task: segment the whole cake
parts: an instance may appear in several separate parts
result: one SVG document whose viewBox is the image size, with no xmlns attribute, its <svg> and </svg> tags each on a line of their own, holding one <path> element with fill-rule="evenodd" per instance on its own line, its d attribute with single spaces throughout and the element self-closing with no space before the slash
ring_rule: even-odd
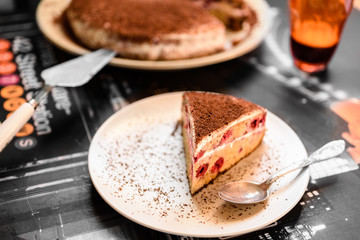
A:
<svg viewBox="0 0 360 240">
<path fill-rule="evenodd" d="M 175 60 L 199 57 L 213 54 L 224 50 L 228 43 L 238 43 L 250 34 L 253 25 L 257 22 L 256 14 L 244 0 L 115 0 L 72 0 L 65 12 L 66 19 L 71 31 L 76 39 L 89 49 L 107 48 L 116 51 L 120 57 L 145 60 Z"/>
<path fill-rule="evenodd" d="M 72 0 L 65 12 L 69 26 L 76 38 L 83 44 L 91 49 L 106 48 L 116 51 L 121 57 L 138 59 L 155 60 L 170 60 L 191 58 L 208 55 L 223 50 L 225 45 L 225 27 L 222 22 L 210 14 L 203 8 L 189 1 L 167 0 Z"/>
<path fill-rule="evenodd" d="M 205 92 L 186 92 L 183 94 L 182 113 L 182 131 L 186 158 L 187 172 L 191 194 L 194 194 L 223 172 L 231 167 L 240 160 L 255 150 L 262 140 L 265 133 L 266 109 L 246 100 L 227 95 Z"/>
</svg>

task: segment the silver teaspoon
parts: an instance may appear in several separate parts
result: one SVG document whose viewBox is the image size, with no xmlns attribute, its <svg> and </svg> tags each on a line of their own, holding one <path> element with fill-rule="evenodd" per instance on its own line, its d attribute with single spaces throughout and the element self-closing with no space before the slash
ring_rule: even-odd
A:
<svg viewBox="0 0 360 240">
<path fill-rule="evenodd" d="M 345 147 L 345 142 L 342 140 L 336 140 L 328 143 L 313 153 L 306 159 L 298 163 L 293 164 L 284 168 L 273 174 L 267 179 L 264 182 L 260 183 L 249 181 L 241 181 L 231 182 L 226 184 L 221 187 L 218 193 L 219 196 L 226 201 L 234 203 L 243 204 L 248 204 L 257 203 L 266 200 L 269 196 L 269 192 L 268 190 L 272 183 L 284 175 L 294 171 L 298 169 L 303 168 L 313 163 L 321 161 L 332 158 L 340 154 L 344 151 Z"/>
</svg>

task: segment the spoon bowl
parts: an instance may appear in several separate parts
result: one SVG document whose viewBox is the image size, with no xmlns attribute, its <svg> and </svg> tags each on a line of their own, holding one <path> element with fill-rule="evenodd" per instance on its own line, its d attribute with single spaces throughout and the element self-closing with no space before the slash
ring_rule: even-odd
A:
<svg viewBox="0 0 360 240">
<path fill-rule="evenodd" d="M 266 189 L 261 190 L 263 189 L 259 183 L 250 181 L 236 181 L 238 182 L 233 182 L 223 185 L 220 189 L 218 193 L 218 194 L 222 199 L 226 199 L 226 201 L 234 203 L 239 203 L 239 201 L 244 204 L 248 204 L 261 202 L 267 199 L 269 195 L 269 191 Z M 247 189 L 244 192 L 243 189 Z"/>
<path fill-rule="evenodd" d="M 305 167 L 313 163 L 329 159 L 334 157 L 342 153 L 345 149 L 345 142 L 342 140 L 337 140 L 328 143 L 313 153 L 307 158 L 297 163 L 288 166 L 275 173 L 268 178 L 264 182 L 260 183 L 249 181 L 239 181 L 228 183 L 224 185 L 220 188 L 218 193 L 219 197 L 229 202 L 241 204 L 249 204 L 261 202 L 265 200 L 269 197 L 269 192 L 268 190 L 272 183 L 284 175 L 294 171 Z"/>
</svg>

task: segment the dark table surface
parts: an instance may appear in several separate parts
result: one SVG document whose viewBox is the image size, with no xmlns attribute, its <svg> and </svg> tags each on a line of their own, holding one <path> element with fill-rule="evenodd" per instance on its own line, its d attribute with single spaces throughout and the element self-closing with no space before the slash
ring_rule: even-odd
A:
<svg viewBox="0 0 360 240">
<path fill-rule="evenodd" d="M 354 8 L 343 33 L 343 38 L 326 72 L 309 78 L 298 73 L 287 65 L 290 61 L 288 21 L 286 1 L 269 1 L 274 19 L 269 33 L 261 45 L 249 54 L 223 63 L 194 69 L 171 71 L 154 71 L 134 70 L 107 66 L 85 86 L 72 89 L 60 88 L 57 95 L 50 95 L 29 123 L 37 128 L 32 134 L 14 139 L 0 155 L 0 239 L 195 239 L 155 231 L 132 222 L 119 214 L 106 204 L 94 188 L 90 179 L 87 167 L 87 155 L 92 136 L 106 119 L 125 105 L 146 97 L 166 92 L 196 90 L 219 92 L 245 98 L 265 107 L 285 121 L 299 135 L 309 153 L 330 140 L 343 138 L 348 131 L 348 124 L 331 110 L 332 104 L 348 99 L 360 97 L 360 28 L 360 12 Z M 290 212 L 276 222 L 275 226 L 233 238 L 238 239 L 360 239 L 360 223 L 360 171 L 355 159 L 347 152 L 341 155 L 340 165 L 325 164 L 319 169 L 311 169 L 312 179 L 302 199 Z M 44 38 L 37 26 L 34 15 L 38 2 L 34 0 L 2 0 L 0 4 L 0 39 L 9 41 L 13 47 L 24 47 L 28 54 L 35 56 L 35 62 L 28 61 L 24 66 L 15 61 L 20 82 L 14 84 L 22 86 L 25 91 L 23 97 L 35 91 L 32 85 L 22 80 L 40 76 L 40 70 L 75 57 L 54 46 Z M 3 106 L 0 110 L 0 119 L 4 120 L 9 112 Z M 0 95 L 1 107 L 7 99 Z M 0 90 L 6 85 L 0 82 Z M 22 57 L 15 54 L 14 59 Z"/>
</svg>

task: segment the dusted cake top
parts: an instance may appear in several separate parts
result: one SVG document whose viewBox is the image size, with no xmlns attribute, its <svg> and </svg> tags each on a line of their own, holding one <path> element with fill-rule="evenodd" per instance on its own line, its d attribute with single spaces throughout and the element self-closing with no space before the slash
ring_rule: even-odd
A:
<svg viewBox="0 0 360 240">
<path fill-rule="evenodd" d="M 211 15 L 204 9 L 189 1 L 167 0 L 104 0 L 100 1 L 96 0 L 72 0 L 68 10 L 75 14 L 82 21 L 93 27 L 105 29 L 109 34 L 118 35 L 125 39 L 130 39 L 134 41 L 147 41 L 159 37 L 163 34 L 178 33 L 197 33 L 197 31 L 205 31 L 214 27 L 222 26 L 221 22 Z"/>
<path fill-rule="evenodd" d="M 246 100 L 227 95 L 213 93 L 203 92 L 186 92 L 183 97 L 186 99 L 190 107 L 189 111 L 190 111 L 194 119 L 194 127 L 196 130 L 195 143 L 197 143 L 204 137 L 208 135 L 212 132 L 228 124 L 242 116 L 247 115 L 256 110 L 263 110 L 263 108 L 253 103 Z"/>
</svg>

